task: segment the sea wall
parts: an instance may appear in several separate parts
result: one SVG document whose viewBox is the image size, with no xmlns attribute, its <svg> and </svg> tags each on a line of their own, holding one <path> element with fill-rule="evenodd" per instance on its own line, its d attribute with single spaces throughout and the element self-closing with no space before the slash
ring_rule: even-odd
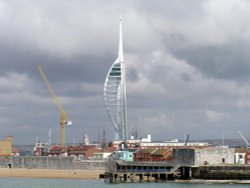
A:
<svg viewBox="0 0 250 188">
<path fill-rule="evenodd" d="M 3 168 L 19 168 L 40 169 L 67 169 L 88 170 L 104 170 L 105 166 L 104 161 L 94 161 L 86 160 L 78 161 L 73 157 L 62 157 L 42 156 L 11 156 L 9 157 L 0 157 L 0 167 Z"/>
<path fill-rule="evenodd" d="M 248 165 L 227 165 L 221 166 L 223 165 L 219 165 L 217 166 L 205 166 L 193 167 L 192 170 L 192 178 L 198 179 L 215 180 L 230 180 L 228 179 L 237 180 L 249 180 L 250 178 L 250 166 Z"/>
</svg>

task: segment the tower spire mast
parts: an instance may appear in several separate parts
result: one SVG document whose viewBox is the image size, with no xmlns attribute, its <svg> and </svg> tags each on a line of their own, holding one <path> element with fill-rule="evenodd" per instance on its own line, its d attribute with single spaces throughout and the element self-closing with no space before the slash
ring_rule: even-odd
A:
<svg viewBox="0 0 250 188">
<path fill-rule="evenodd" d="M 120 16 L 120 20 L 119 33 L 119 49 L 118 54 L 119 62 L 123 62 L 124 64 L 124 60 L 123 45 L 123 40 L 122 25 L 122 19 Z"/>
<path fill-rule="evenodd" d="M 123 49 L 123 45 L 122 24 L 122 20 L 120 17 L 119 32 L 118 58 L 117 56 L 117 58 L 110 68 L 105 80 L 104 87 L 104 101 L 106 109 L 108 113 L 108 115 L 114 126 L 115 130 L 115 139 L 118 140 L 126 140 L 127 138 L 127 115 L 126 92 L 126 86 L 125 65 Z"/>
<path fill-rule="evenodd" d="M 122 136 L 124 141 L 125 140 L 127 139 L 127 112 L 126 95 L 126 80 L 125 65 L 123 49 L 123 40 L 122 23 L 122 19 L 120 16 L 119 38 L 119 47 L 118 60 L 120 64 L 121 68 L 121 78 L 122 94 L 121 92 L 122 99 L 123 117 L 121 118 L 123 122 L 122 121 L 123 128 L 122 126 L 123 132 L 122 130 L 123 134 Z"/>
</svg>

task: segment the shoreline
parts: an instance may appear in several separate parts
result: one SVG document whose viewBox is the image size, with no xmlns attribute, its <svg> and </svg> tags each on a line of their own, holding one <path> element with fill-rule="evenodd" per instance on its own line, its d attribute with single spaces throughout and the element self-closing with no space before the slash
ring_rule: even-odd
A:
<svg viewBox="0 0 250 188">
<path fill-rule="evenodd" d="M 0 168 L 0 177 L 9 177 L 30 178 L 40 178 L 49 179 L 53 178 L 58 179 L 76 179 L 83 180 L 100 179 L 99 175 L 105 172 L 101 170 L 81 170 L 59 169 L 35 169 L 13 168 Z M 250 180 L 216 180 L 196 179 L 193 179 L 189 180 L 182 180 L 168 181 L 170 182 L 181 183 L 202 184 L 250 184 Z"/>
<path fill-rule="evenodd" d="M 18 177 L 37 178 L 53 178 L 72 179 L 86 179 L 84 180 L 91 179 L 99 179 L 99 174 L 103 173 L 103 171 L 99 170 L 79 170 L 59 169 L 33 169 L 13 168 L 10 169 L 6 168 L 0 168 L 0 177 Z"/>
<path fill-rule="evenodd" d="M 198 179 L 192 179 L 190 180 L 175 180 L 174 182 L 180 183 L 184 183 L 199 184 L 250 184 L 250 180 L 235 180 L 233 179 L 229 180 L 231 179 L 227 180 L 214 180 Z"/>
</svg>

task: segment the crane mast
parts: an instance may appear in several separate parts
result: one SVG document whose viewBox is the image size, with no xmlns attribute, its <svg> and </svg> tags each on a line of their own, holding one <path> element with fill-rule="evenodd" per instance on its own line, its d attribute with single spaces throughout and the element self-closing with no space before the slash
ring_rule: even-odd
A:
<svg viewBox="0 0 250 188">
<path fill-rule="evenodd" d="M 60 113 L 60 123 L 59 121 L 60 126 L 61 142 L 61 147 L 64 147 L 65 145 L 65 125 L 71 124 L 71 122 L 68 122 L 67 114 L 66 113 L 63 107 L 61 102 L 58 98 L 54 90 L 50 84 L 44 73 L 43 69 L 42 69 L 41 65 L 38 65 L 38 69 L 42 78 L 50 93 Z"/>
</svg>

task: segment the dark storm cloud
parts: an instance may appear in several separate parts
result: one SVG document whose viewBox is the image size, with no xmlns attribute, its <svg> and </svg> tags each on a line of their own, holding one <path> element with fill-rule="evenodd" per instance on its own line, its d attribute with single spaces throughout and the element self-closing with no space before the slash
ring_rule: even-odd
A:
<svg viewBox="0 0 250 188">
<path fill-rule="evenodd" d="M 241 80 L 249 80 L 250 76 L 249 74 L 250 66 L 250 61 L 249 63 L 250 56 L 249 52 L 250 44 L 243 41 L 237 41 L 234 43 L 230 43 L 221 45 L 213 46 L 203 46 L 195 48 L 190 48 L 173 51 L 173 53 L 177 58 L 184 59 L 190 64 L 196 67 L 206 75 L 211 77 L 215 77 L 224 79 Z"/>
<path fill-rule="evenodd" d="M 200 15 L 204 14 L 203 10 L 203 6 L 207 1 L 194 0 L 188 1 L 177 0 L 175 1 L 157 1 L 151 2 L 149 1 L 145 3 L 146 2 L 142 0 L 135 3 L 134 4 L 138 10 L 140 10 L 146 15 L 144 16 L 151 17 L 148 15 L 158 16 L 163 19 L 169 19 L 177 21 L 179 20 L 192 19 L 197 19 L 197 16 Z"/>
<path fill-rule="evenodd" d="M 103 78 L 106 74 L 106 70 L 109 68 L 110 64 L 106 62 L 112 62 L 114 58 L 110 55 L 104 56 L 98 57 L 100 56 L 79 56 L 68 59 L 57 58 L 43 53 L 39 53 L 38 51 L 17 49 L 11 49 L 5 46 L 0 45 L 1 67 L 0 72 L 5 73 L 11 71 L 13 71 L 21 74 L 26 73 L 33 77 L 40 79 L 39 73 L 37 67 L 38 64 L 41 64 L 44 70 L 48 76 L 53 81 L 75 81 L 84 80 L 87 82 L 103 82 Z"/>
<path fill-rule="evenodd" d="M 250 99 L 249 71 L 250 31 L 247 21 L 250 15 L 249 1 L 218 1 L 214 0 L 168 1 L 97 1 L 83 1 L 79 0 L 69 1 L 14 1 L 0 1 L 0 60 L 1 64 L 0 75 L 0 125 L 6 125 L 1 131 L 1 138 L 8 134 L 13 134 L 15 143 L 34 143 L 36 135 L 45 141 L 49 128 L 53 129 L 53 142 L 59 142 L 59 113 L 37 70 L 37 64 L 41 64 L 48 79 L 62 102 L 69 117 L 73 122 L 73 126 L 66 128 L 66 142 L 81 142 L 83 133 L 88 133 L 91 141 L 97 140 L 101 130 L 105 129 L 109 139 L 113 138 L 113 127 L 107 116 L 103 104 L 103 84 L 109 68 L 117 57 L 119 17 L 123 17 L 124 48 L 126 61 L 128 114 L 129 130 L 137 127 L 140 132 L 140 137 L 151 133 L 157 139 L 179 138 L 186 133 L 193 133 L 192 138 L 218 138 L 223 131 L 229 137 L 238 137 L 234 129 L 240 129 L 249 134 L 247 127 L 249 121 Z"/>
</svg>

